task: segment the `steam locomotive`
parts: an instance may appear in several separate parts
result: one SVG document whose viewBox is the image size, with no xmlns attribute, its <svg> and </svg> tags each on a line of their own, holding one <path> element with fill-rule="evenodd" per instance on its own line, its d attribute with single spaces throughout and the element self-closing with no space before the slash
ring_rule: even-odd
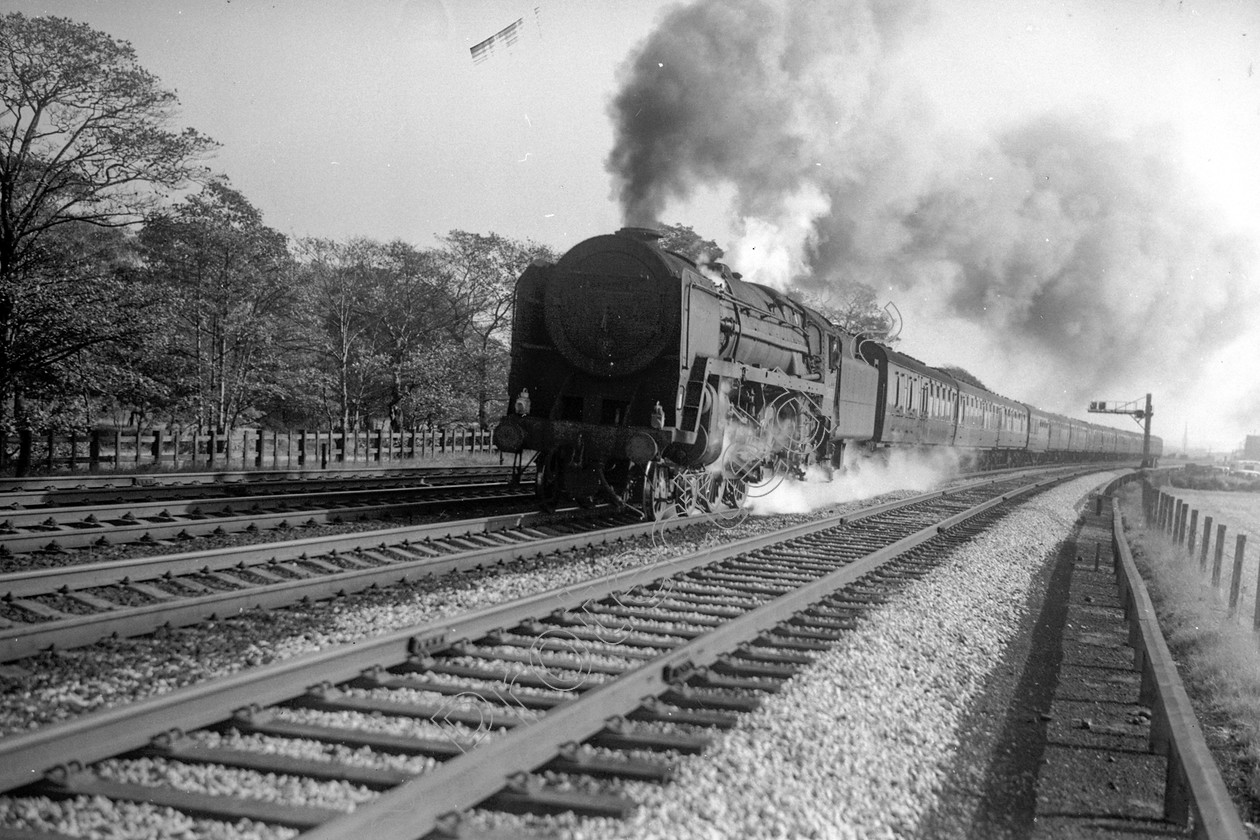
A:
<svg viewBox="0 0 1260 840">
<path fill-rule="evenodd" d="M 625 228 L 578 243 L 554 264 L 537 262 L 527 268 L 517 282 L 509 380 L 509 411 L 494 431 L 499 450 L 515 454 L 518 467 L 526 466 L 524 453 L 533 452 L 539 501 L 548 507 L 567 497 L 582 502 L 605 496 L 641 508 L 647 517 L 660 517 L 671 509 L 739 507 L 749 489 L 773 474 L 802 476 L 813 466 L 829 472 L 842 466 L 847 448 L 873 454 L 891 447 L 954 447 L 981 468 L 1055 461 L 1138 459 L 1144 450 L 1142 436 L 1052 414 L 979 388 L 862 336 L 843 331 L 818 312 L 772 288 L 748 282 L 719 262 L 703 267 L 660 246 L 658 230 Z M 1163 445 L 1152 437 L 1150 456 L 1158 457 Z"/>
</svg>

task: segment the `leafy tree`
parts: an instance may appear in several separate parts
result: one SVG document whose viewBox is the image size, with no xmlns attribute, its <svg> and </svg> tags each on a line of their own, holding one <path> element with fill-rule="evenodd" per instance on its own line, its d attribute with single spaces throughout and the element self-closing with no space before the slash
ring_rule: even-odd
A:
<svg viewBox="0 0 1260 840">
<path fill-rule="evenodd" d="M 215 180 L 168 212 L 152 216 L 139 236 L 146 252 L 153 293 L 169 322 L 172 387 L 179 392 L 198 430 L 229 430 L 257 413 L 257 401 L 286 393 L 285 360 L 291 349 L 292 265 L 284 235 L 263 225 L 260 213 L 224 180 Z"/>
<path fill-rule="evenodd" d="M 968 371 L 958 366 L 944 366 L 936 368 L 960 381 L 985 390 L 990 390 L 979 379 Z"/>
<path fill-rule="evenodd" d="M 357 407 L 364 402 L 372 373 L 373 349 L 371 345 L 372 319 L 366 300 L 372 292 L 371 272 L 379 244 L 363 239 L 343 243 L 309 238 L 298 245 L 300 267 L 297 274 L 300 301 L 296 316 L 305 337 L 304 345 L 313 357 L 305 382 L 316 392 L 328 425 L 349 429 Z"/>
<path fill-rule="evenodd" d="M 854 283 L 839 287 L 830 287 L 820 290 L 809 290 L 797 289 L 793 295 L 828 318 L 833 324 L 850 333 L 863 334 L 885 345 L 893 345 L 897 340 L 900 327 L 899 319 L 893 316 L 896 309 L 880 305 L 873 287 L 862 283 Z"/>
<path fill-rule="evenodd" d="M 108 317 L 89 317 L 109 296 L 110 289 L 72 290 L 70 282 L 57 282 L 59 265 L 77 259 L 75 250 L 61 254 L 61 247 L 82 235 L 61 236 L 72 226 L 130 226 L 155 207 L 167 191 L 180 188 L 205 172 L 197 162 L 215 143 L 192 129 L 169 130 L 176 97 L 140 66 L 130 45 L 68 19 L 13 14 L 0 17 L 0 270 L 0 431 L 9 428 L 13 418 L 24 425 L 22 393 L 32 387 L 51 386 L 66 372 L 62 362 L 76 354 L 119 338 L 117 325 Z M 29 316 L 44 309 L 46 321 L 62 321 L 58 329 L 39 329 L 37 340 Z M 80 265 L 76 279 L 99 282 L 103 272 Z"/>
<path fill-rule="evenodd" d="M 11 278 L 0 278 L 0 287 L 10 292 L 6 333 L 3 338 L 10 370 L 20 372 L 21 387 L 13 386 L 12 395 L 27 424 L 38 419 L 40 426 L 66 425 L 41 399 L 75 407 L 73 411 L 80 423 L 91 419 L 91 406 L 78 400 L 97 391 L 88 374 L 92 359 L 109 349 L 109 344 L 130 344 L 138 340 L 144 329 L 142 298 L 127 276 L 126 265 L 134 260 L 132 241 L 121 233 L 86 225 L 66 225 L 44 236 L 39 244 L 39 258 L 31 261 L 20 285 Z"/>
<path fill-rule="evenodd" d="M 657 243 L 663 248 L 686 257 L 697 263 L 707 263 L 720 260 L 725 253 L 712 239 L 704 239 L 689 226 L 678 223 L 671 225 L 664 225 L 659 228 L 665 234 Z"/>
<path fill-rule="evenodd" d="M 459 346 L 466 322 L 458 307 L 450 276 L 435 251 L 418 249 L 400 240 L 378 246 L 374 270 L 370 276 L 365 303 L 372 315 L 371 338 L 378 384 L 377 397 L 383 413 L 394 428 L 405 428 L 418 420 L 413 394 L 432 386 L 431 358 L 446 348 Z M 438 421 L 448 420 L 444 403 L 425 411 L 425 417 L 436 412 Z M 455 358 L 466 357 L 461 353 L 455 353 Z M 461 379 L 467 382 L 467 369 Z"/>
<path fill-rule="evenodd" d="M 442 239 L 441 259 L 450 279 L 453 307 L 471 359 L 476 386 L 477 421 L 483 428 L 489 424 L 491 395 L 505 392 L 507 357 L 506 334 L 510 330 L 516 280 L 532 260 L 540 259 L 554 261 L 559 257 L 550 248 L 528 240 L 514 240 L 495 234 L 484 235 L 454 230 Z"/>
<path fill-rule="evenodd" d="M 443 425 L 453 422 L 468 422 L 477 415 L 478 406 L 475 395 L 470 392 L 468 373 L 469 359 L 463 346 L 455 343 L 444 343 L 417 350 L 411 359 L 412 387 L 405 393 L 398 407 L 399 413 L 414 420 L 414 425 Z"/>
<path fill-rule="evenodd" d="M 516 278 L 532 258 L 555 258 L 544 246 L 498 236 L 452 231 L 436 249 L 419 249 L 401 241 L 382 243 L 364 239 L 341 243 L 308 240 L 299 250 L 302 305 L 297 309 L 309 362 L 310 381 L 317 382 L 330 420 L 355 429 L 370 418 L 382 418 L 398 429 L 416 424 L 475 420 L 488 424 L 491 398 L 505 389 L 507 355 L 506 341 Z"/>
</svg>

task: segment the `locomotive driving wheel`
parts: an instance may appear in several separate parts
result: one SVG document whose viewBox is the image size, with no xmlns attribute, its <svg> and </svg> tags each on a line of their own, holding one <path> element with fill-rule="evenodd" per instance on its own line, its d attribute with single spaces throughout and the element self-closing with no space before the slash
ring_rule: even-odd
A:
<svg viewBox="0 0 1260 840">
<path fill-rule="evenodd" d="M 648 464 L 643 484 L 643 494 L 642 503 L 644 513 L 652 520 L 659 520 L 677 513 L 671 470 L 661 462 Z"/>
<path fill-rule="evenodd" d="M 541 509 L 547 512 L 553 512 L 558 505 L 563 495 L 562 474 L 565 458 L 563 453 L 559 449 L 548 452 L 545 456 L 539 458 L 536 472 L 535 495 Z"/>
</svg>

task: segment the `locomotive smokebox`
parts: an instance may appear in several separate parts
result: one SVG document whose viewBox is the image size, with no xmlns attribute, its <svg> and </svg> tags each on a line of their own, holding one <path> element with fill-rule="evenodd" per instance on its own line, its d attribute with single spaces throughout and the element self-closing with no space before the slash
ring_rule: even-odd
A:
<svg viewBox="0 0 1260 840">
<path fill-rule="evenodd" d="M 639 372 L 665 353 L 677 354 L 681 303 L 678 277 L 665 262 L 660 251 L 648 244 L 655 232 L 625 228 L 616 234 L 590 238 L 567 252 L 555 266 L 554 281 L 547 286 L 544 295 L 544 312 L 547 332 L 557 350 L 577 369 L 595 376 L 611 378 L 625 377 Z"/>
</svg>

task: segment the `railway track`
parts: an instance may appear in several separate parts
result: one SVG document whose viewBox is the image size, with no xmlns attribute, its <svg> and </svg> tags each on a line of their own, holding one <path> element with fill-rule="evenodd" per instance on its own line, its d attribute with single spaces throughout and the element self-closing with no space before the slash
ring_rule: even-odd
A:
<svg viewBox="0 0 1260 840">
<path fill-rule="evenodd" d="M 165 806 L 212 820 L 247 820 L 296 828 L 311 837 L 416 837 L 450 825 L 448 814 L 483 802 L 501 808 L 620 815 L 633 807 L 631 800 L 580 786 L 549 786 L 538 773 L 663 780 L 669 768 L 647 757 L 653 750 L 702 751 L 708 738 L 663 732 L 653 726 L 685 723 L 717 730 L 730 725 L 841 637 L 856 615 L 935 566 L 941 556 L 1021 495 L 1047 485 L 1009 480 L 935 493 L 793 528 L 397 633 L 309 656 L 85 717 L 0 743 L 0 781 L 10 791 L 42 774 L 41 780 L 17 793 L 63 800 L 94 796 Z M 317 797 L 301 802 L 262 798 L 251 781 L 259 776 L 332 780 L 355 799 Z M 238 779 L 239 795 L 219 795 L 186 780 L 186 768 Z M 325 744 L 302 757 L 274 748 L 278 742 Z M 342 752 L 361 749 L 377 758 L 366 768 Z M 384 757 L 413 757 L 419 762 L 403 765 Z"/>
<path fill-rule="evenodd" d="M 315 485 L 339 489 L 372 489 L 377 487 L 432 483 L 452 484 L 467 481 L 507 480 L 511 473 L 511 468 L 495 465 L 478 466 L 436 466 L 333 470 L 242 470 L 234 471 L 77 474 L 0 478 L 0 503 L 7 507 L 13 504 L 28 505 L 87 504 L 113 501 L 123 496 L 158 498 L 184 498 L 284 492 Z"/>
<path fill-rule="evenodd" d="M 453 484 L 410 483 L 403 486 L 391 486 L 389 479 L 372 488 L 305 489 L 300 492 L 263 495 L 261 486 L 250 486 L 251 495 L 211 498 L 146 500 L 137 498 L 116 502 L 48 507 L 11 507 L 0 510 L 0 557 L 37 552 L 56 553 L 76 548 L 180 540 L 211 534 L 311 525 L 412 514 L 427 508 L 453 504 L 468 504 L 530 498 L 533 488 L 527 485 L 510 485 L 504 481 L 470 481 L 463 477 Z"/>
<path fill-rule="evenodd" d="M 706 521 L 695 516 L 657 524 L 636 522 L 633 514 L 602 510 L 586 512 L 568 511 L 557 515 L 517 514 L 286 541 L 0 573 L 0 663 L 50 650 L 82 647 L 105 638 L 144 635 L 161 628 L 185 626 L 254 609 L 272 609 L 455 572 L 494 568 L 513 561 L 614 541 L 629 540 Z"/>
<path fill-rule="evenodd" d="M 50 648 L 61 649 L 87 645 L 106 637 L 148 634 L 163 626 L 183 626 L 252 609 L 267 609 L 440 575 L 492 567 L 530 557 L 650 534 L 664 527 L 684 527 L 700 520 L 678 520 L 670 525 L 631 524 L 632 514 L 607 509 L 546 514 L 517 514 L 195 552 L 0 574 L 0 662 L 22 658 Z"/>
</svg>

